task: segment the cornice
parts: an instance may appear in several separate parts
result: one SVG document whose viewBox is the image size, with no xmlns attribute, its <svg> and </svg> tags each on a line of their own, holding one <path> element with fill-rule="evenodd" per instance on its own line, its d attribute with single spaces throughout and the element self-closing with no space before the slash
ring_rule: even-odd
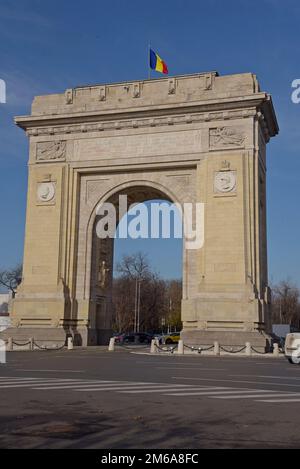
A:
<svg viewBox="0 0 300 469">
<path fill-rule="evenodd" d="M 165 116 L 152 118 L 148 118 L 101 121 L 99 118 L 96 122 L 74 123 L 70 123 L 67 125 L 58 125 L 28 126 L 26 129 L 28 136 L 37 136 L 60 135 L 119 130 L 124 130 L 142 128 L 153 127 L 172 126 L 196 123 L 209 122 L 215 122 L 254 117 L 258 114 L 254 108 L 240 110 L 199 113 L 192 113 L 172 116 L 172 117 Z"/>
<path fill-rule="evenodd" d="M 60 136 L 68 134 L 72 134 L 118 130 L 127 130 L 137 128 L 155 127 L 207 122 L 214 122 L 253 117 L 257 118 L 261 127 L 267 143 L 279 130 L 271 98 L 267 93 L 256 93 L 249 96 L 206 101 L 179 105 L 165 105 L 126 110 L 76 113 L 57 115 L 21 116 L 15 118 L 16 124 L 27 132 L 27 136 L 44 136 L 55 135 Z"/>
<path fill-rule="evenodd" d="M 64 114 L 42 115 L 19 116 L 15 118 L 15 123 L 25 131 L 33 127 L 53 126 L 69 124 L 73 124 L 97 122 L 114 121 L 130 119 L 153 118 L 158 118 L 162 116 L 177 116 L 181 114 L 210 113 L 224 111 L 229 112 L 238 109 L 243 109 L 251 107 L 257 108 L 262 106 L 265 101 L 270 103 L 267 93 L 257 93 L 249 96 L 211 100 L 207 100 L 200 102 L 174 104 L 155 106 L 152 109 L 150 106 L 120 110 L 95 111 Z M 263 107 L 267 109 L 268 105 Z"/>
</svg>

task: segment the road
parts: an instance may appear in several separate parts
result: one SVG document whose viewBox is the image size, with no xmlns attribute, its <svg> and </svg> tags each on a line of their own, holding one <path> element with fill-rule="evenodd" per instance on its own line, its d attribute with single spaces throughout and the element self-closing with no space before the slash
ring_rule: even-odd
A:
<svg viewBox="0 0 300 469">
<path fill-rule="evenodd" d="M 69 351 L 9 352 L 7 363 L 0 365 L 0 448 L 188 448 L 295 448 L 300 446 L 300 366 L 288 364 L 287 360 L 258 357 L 214 357 L 161 355 L 157 356 L 133 353 L 127 350 L 111 353 L 102 348 L 92 348 Z"/>
</svg>

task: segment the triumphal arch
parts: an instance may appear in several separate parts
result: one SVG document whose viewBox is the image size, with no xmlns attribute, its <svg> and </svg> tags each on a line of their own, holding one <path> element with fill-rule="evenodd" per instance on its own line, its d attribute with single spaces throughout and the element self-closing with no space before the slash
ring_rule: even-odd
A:
<svg viewBox="0 0 300 469">
<path fill-rule="evenodd" d="M 186 203 L 204 203 L 204 245 L 196 249 L 183 249 L 182 337 L 187 344 L 210 345 L 216 340 L 227 346 L 243 345 L 247 341 L 260 348 L 266 347 L 270 325 L 269 310 L 270 298 L 267 271 L 266 212 L 266 145 L 279 131 L 270 95 L 260 90 L 256 76 L 250 73 L 221 76 L 214 72 L 165 78 L 79 87 L 57 94 L 35 97 L 30 115 L 15 118 L 17 125 L 26 131 L 29 138 L 29 176 L 23 278 L 12 306 L 12 328 L 6 331 L 6 335 L 52 342 L 72 334 L 77 342 L 84 345 L 105 343 L 111 334 L 113 240 L 96 238 L 97 204 L 109 201 L 117 206 L 119 194 L 127 194 L 130 203 L 154 199 L 164 199 L 181 204 Z"/>
</svg>

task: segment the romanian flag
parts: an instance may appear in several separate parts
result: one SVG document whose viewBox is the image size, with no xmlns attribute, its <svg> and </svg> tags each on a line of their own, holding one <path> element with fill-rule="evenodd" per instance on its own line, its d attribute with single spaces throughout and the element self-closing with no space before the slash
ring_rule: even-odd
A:
<svg viewBox="0 0 300 469">
<path fill-rule="evenodd" d="M 154 71 L 160 72 L 164 74 L 168 74 L 168 69 L 166 63 L 161 59 L 159 55 L 155 53 L 151 48 L 150 50 L 150 65 L 151 69 L 156 70 Z"/>
</svg>

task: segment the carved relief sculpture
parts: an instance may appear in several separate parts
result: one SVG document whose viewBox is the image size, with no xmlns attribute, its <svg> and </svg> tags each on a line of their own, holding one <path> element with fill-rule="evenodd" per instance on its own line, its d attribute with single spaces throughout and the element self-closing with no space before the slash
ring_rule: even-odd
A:
<svg viewBox="0 0 300 469">
<path fill-rule="evenodd" d="M 219 127 L 210 129 L 209 133 L 210 147 L 213 148 L 236 147 L 242 147 L 245 141 L 245 134 L 241 131 L 235 128 L 231 127 Z"/>
<path fill-rule="evenodd" d="M 106 267 L 106 262 L 104 261 L 103 260 L 100 266 L 98 276 L 99 286 L 104 289 L 107 283 L 107 275 L 110 270 L 110 269 Z"/>
<path fill-rule="evenodd" d="M 55 184 L 52 182 L 43 182 L 38 185 L 37 190 L 37 198 L 39 202 L 49 202 L 54 199 L 55 193 Z"/>
<path fill-rule="evenodd" d="M 60 140 L 58 141 L 46 142 L 42 142 L 37 144 L 37 160 L 39 161 L 60 160 L 64 160 L 66 155 L 66 141 L 62 141 Z"/>
<path fill-rule="evenodd" d="M 215 192 L 224 193 L 233 192 L 236 188 L 236 173 L 233 171 L 220 171 L 216 173 L 215 174 L 214 186 L 214 190 Z"/>
</svg>

